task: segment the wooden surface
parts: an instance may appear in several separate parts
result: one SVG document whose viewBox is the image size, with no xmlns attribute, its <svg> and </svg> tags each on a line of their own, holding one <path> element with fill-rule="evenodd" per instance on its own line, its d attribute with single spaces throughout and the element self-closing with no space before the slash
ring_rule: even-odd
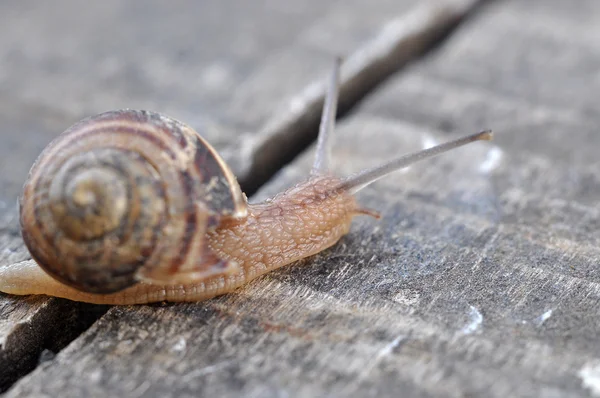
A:
<svg viewBox="0 0 600 398">
<path fill-rule="evenodd" d="M 358 194 L 362 204 L 383 212 L 382 221 L 361 217 L 341 243 L 317 256 L 260 278 L 235 293 L 201 303 L 106 308 L 80 305 L 62 300 L 0 296 L 0 385 L 9 386 L 24 370 L 37 368 L 14 384 L 5 396 L 517 396 L 587 396 L 600 393 L 600 269 L 600 160 L 596 93 L 600 92 L 600 7 L 596 1 L 505 0 L 483 6 L 429 54 L 385 82 L 390 66 L 366 83 L 345 106 L 355 105 L 340 123 L 335 152 L 335 171 L 345 175 L 400 153 L 488 127 L 497 131 L 494 143 L 478 143 L 388 177 Z M 388 43 L 402 36 L 401 28 L 389 38 L 391 20 L 410 27 L 416 1 L 356 2 L 302 2 L 293 8 L 277 3 L 243 7 L 237 2 L 196 2 L 197 10 L 162 9 L 157 3 L 141 9 L 118 2 L 77 8 L 78 18 L 69 17 L 58 7 L 3 5 L 0 48 L 7 62 L 0 79 L 2 138 L 0 259 L 3 264 L 27 258 L 16 228 L 14 202 L 30 163 L 49 139 L 82 116 L 117 107 L 142 107 L 171 114 L 193 125 L 225 154 L 242 177 L 263 164 L 275 168 L 282 160 L 268 154 L 284 143 L 303 143 L 297 138 L 282 140 L 282 134 L 309 135 L 321 91 L 314 83 L 327 72 L 332 54 L 362 56 L 388 33 Z M 312 154 L 309 150 L 276 175 L 254 198 L 263 198 L 306 175 Z M 453 16 L 431 36 L 417 43 L 430 45 L 457 20 Z M 472 3 L 452 1 L 461 11 Z M 169 29 L 152 28 L 160 19 Z"/>
<path fill-rule="evenodd" d="M 3 95 L 6 145 L 2 146 L 5 173 L 2 206 L 3 225 L 1 261 L 7 264 L 29 258 L 19 236 L 14 203 L 28 169 L 37 155 L 50 139 L 80 118 L 110 109 L 134 107 L 164 112 L 187 122 L 203 134 L 228 160 L 246 191 L 252 191 L 279 166 L 282 150 L 272 143 L 279 137 L 302 142 L 313 136 L 322 95 L 321 81 L 330 68 L 334 54 L 355 55 L 344 83 L 345 96 L 353 101 L 404 63 L 425 50 L 476 2 L 470 0 L 413 8 L 414 2 L 381 2 L 375 10 L 365 0 L 342 4 L 304 3 L 292 9 L 271 4 L 246 8 L 235 2 L 207 2 L 185 5 L 186 12 L 154 4 L 142 13 L 138 7 L 112 2 L 83 7 L 74 3 L 49 8 L 38 2 L 35 7 L 7 5 L 4 14 L 7 34 L 0 39 L 8 62 Z M 26 300 L 2 295 L 0 313 L 4 320 L 0 329 L 0 392 L 37 365 L 40 353 L 59 350 L 104 310 L 41 297 Z M 49 327 L 64 334 L 63 344 L 55 344 L 48 333 Z M 21 32 L 24 25 L 32 26 L 26 35 Z M 169 29 L 157 29 L 158 20 Z M 233 27 L 221 25 L 225 18 Z M 297 154 L 302 146 L 293 146 Z M 86 55 L 73 58 L 72 53 Z M 105 32 L 108 25 L 115 29 Z M 66 87 L 64 96 L 59 88 Z"/>
</svg>

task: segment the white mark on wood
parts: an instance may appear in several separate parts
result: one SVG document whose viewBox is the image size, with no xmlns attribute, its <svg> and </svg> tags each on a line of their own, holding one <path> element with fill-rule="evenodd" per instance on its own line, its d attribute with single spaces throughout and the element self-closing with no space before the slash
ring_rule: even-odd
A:
<svg viewBox="0 0 600 398">
<path fill-rule="evenodd" d="M 135 388 L 128 394 L 127 395 L 131 397 L 142 397 L 152 386 L 151 382 L 148 380 L 144 381 L 140 385 Z"/>
<path fill-rule="evenodd" d="M 292 98 L 289 103 L 288 108 L 288 112 L 295 114 L 301 114 L 310 106 L 311 102 L 319 98 L 324 90 L 323 86 L 324 82 L 318 81 L 320 82 L 314 82 L 310 84 L 303 90 L 302 94 Z"/>
<path fill-rule="evenodd" d="M 187 343 L 185 338 L 180 336 L 176 343 L 172 346 L 172 351 L 179 352 L 181 352 L 185 350 L 187 346 Z"/>
<path fill-rule="evenodd" d="M 97 369 L 88 373 L 88 377 L 89 381 L 93 384 L 98 384 L 100 383 L 102 379 L 103 373 L 102 369 Z"/>
<path fill-rule="evenodd" d="M 226 368 L 235 361 L 227 360 L 229 361 L 223 361 L 212 365 L 197 369 L 193 371 L 182 377 L 182 382 L 186 383 L 194 379 L 208 375 L 216 372 Z"/>
<path fill-rule="evenodd" d="M 368 362 L 364 367 L 362 372 L 356 377 L 352 383 L 348 383 L 343 390 L 343 396 L 352 396 L 355 394 L 351 394 L 356 388 L 363 380 L 367 379 L 372 370 L 378 365 L 381 360 L 392 353 L 394 349 L 400 345 L 400 343 L 406 339 L 405 335 L 401 334 L 394 338 L 393 340 L 378 351 L 371 361 Z"/>
<path fill-rule="evenodd" d="M 438 143 L 438 141 L 433 137 L 429 135 L 425 135 L 422 141 L 423 149 L 428 149 L 437 145 Z"/>
<path fill-rule="evenodd" d="M 594 361 L 588 363 L 582 367 L 578 373 L 578 375 L 582 381 L 583 386 L 591 391 L 593 395 L 600 397 L 600 361 Z"/>
<path fill-rule="evenodd" d="M 396 293 L 392 299 L 392 300 L 402 305 L 409 306 L 413 306 L 417 305 L 420 301 L 420 295 L 418 292 L 411 289 L 403 289 Z"/>
<path fill-rule="evenodd" d="M 405 339 L 405 335 L 398 335 L 395 339 L 382 348 L 378 353 L 375 359 L 374 364 L 375 365 L 383 358 L 386 356 L 390 355 L 395 348 Z"/>
<path fill-rule="evenodd" d="M 538 327 L 542 325 L 545 321 L 551 317 L 553 312 L 553 309 L 550 309 L 548 310 L 535 319 L 535 323 Z"/>
<path fill-rule="evenodd" d="M 472 334 L 478 330 L 481 325 L 483 321 L 483 317 L 479 310 L 473 306 L 470 306 L 469 319 L 470 319 L 469 323 L 462 328 L 461 332 L 466 335 Z"/>
<path fill-rule="evenodd" d="M 500 148 L 496 147 L 492 147 L 487 153 L 486 157 L 483 161 L 479 166 L 479 171 L 483 173 L 489 173 L 493 170 L 498 167 L 501 161 L 503 156 L 503 152 Z"/>
</svg>

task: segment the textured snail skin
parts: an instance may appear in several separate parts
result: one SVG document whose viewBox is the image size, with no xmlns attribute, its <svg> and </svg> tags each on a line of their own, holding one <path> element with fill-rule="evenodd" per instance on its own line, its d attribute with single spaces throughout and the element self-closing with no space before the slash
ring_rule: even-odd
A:
<svg viewBox="0 0 600 398">
<path fill-rule="evenodd" d="M 27 261 L 0 268 L 0 291 L 16 295 L 43 294 L 79 301 L 102 304 L 137 304 L 161 301 L 199 301 L 230 292 L 257 277 L 272 270 L 321 251 L 337 242 L 349 229 L 353 217 L 365 212 L 358 208 L 353 196 L 347 193 L 332 194 L 331 187 L 339 182 L 338 178 L 324 176 L 312 178 L 292 188 L 261 204 L 249 205 L 247 217 L 242 221 L 230 220 L 207 234 L 209 246 L 216 255 L 240 265 L 236 272 L 225 275 L 214 275 L 192 283 L 170 284 L 152 284 L 141 282 L 116 293 L 104 294 L 86 293 L 64 284 L 52 278 L 32 261 Z"/>
</svg>

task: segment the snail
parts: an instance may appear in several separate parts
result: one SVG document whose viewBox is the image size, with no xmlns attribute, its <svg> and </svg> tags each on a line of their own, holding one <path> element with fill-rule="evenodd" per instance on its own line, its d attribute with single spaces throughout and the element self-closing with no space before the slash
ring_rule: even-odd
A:
<svg viewBox="0 0 600 398">
<path fill-rule="evenodd" d="M 230 292 L 262 274 L 328 249 L 347 233 L 354 217 L 360 215 L 380 216 L 377 212 L 360 206 L 355 199 L 355 193 L 372 182 L 412 163 L 478 140 L 491 140 L 492 131 L 485 131 L 394 159 L 380 166 L 343 178 L 336 177 L 328 171 L 329 139 L 334 128 L 339 88 L 340 64 L 338 59 L 329 80 L 319 131 L 313 168 L 307 180 L 261 203 L 249 204 L 231 170 L 211 145 L 190 127 L 169 117 L 148 111 L 128 110 L 109 111 L 80 121 L 53 140 L 38 157 L 31 169 L 19 200 L 20 221 L 22 237 L 33 259 L 0 268 L 0 291 L 15 295 L 42 294 L 98 304 L 137 304 L 164 301 L 200 301 Z"/>
</svg>

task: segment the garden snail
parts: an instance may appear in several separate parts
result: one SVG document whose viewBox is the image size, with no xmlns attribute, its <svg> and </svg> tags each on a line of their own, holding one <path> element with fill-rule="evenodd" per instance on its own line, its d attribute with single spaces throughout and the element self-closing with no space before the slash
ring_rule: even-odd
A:
<svg viewBox="0 0 600 398">
<path fill-rule="evenodd" d="M 147 111 L 124 110 L 107 112 L 78 122 L 50 143 L 34 163 L 19 201 L 22 236 L 34 260 L 0 268 L 0 291 L 12 294 L 43 294 L 92 303 L 129 304 L 163 301 L 199 301 L 232 291 L 260 275 L 333 246 L 348 231 L 353 218 L 361 213 L 378 217 L 376 212 L 360 207 L 353 196 L 359 189 L 388 174 L 414 162 L 478 140 L 489 140 L 493 134 L 487 131 L 464 137 L 420 152 L 399 157 L 381 166 L 344 178 L 335 177 L 328 172 L 328 139 L 334 127 L 339 85 L 340 64 L 338 60 L 331 77 L 326 96 L 313 169 L 305 181 L 262 203 L 249 205 L 232 172 L 213 148 L 191 128 L 171 118 Z"/>
</svg>

